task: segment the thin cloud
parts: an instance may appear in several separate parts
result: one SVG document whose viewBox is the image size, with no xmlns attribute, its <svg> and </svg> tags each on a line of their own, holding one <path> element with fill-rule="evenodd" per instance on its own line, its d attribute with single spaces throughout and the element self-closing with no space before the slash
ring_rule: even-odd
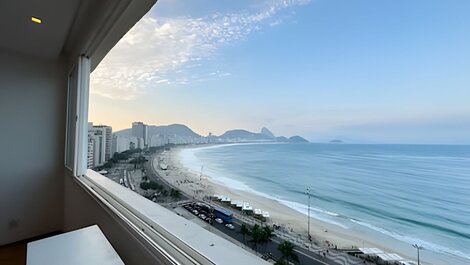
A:
<svg viewBox="0 0 470 265">
<path fill-rule="evenodd" d="M 143 93 L 150 87 L 156 87 L 166 84 L 176 84 L 183 85 L 192 82 L 200 82 L 217 78 L 228 78 L 232 73 L 218 72 L 214 75 L 210 73 L 194 75 L 188 73 L 192 69 L 202 66 L 201 61 L 210 59 L 222 45 L 228 44 L 244 38 L 251 33 L 278 21 L 272 21 L 280 11 L 290 6 L 306 4 L 310 0 L 285 0 L 283 1 L 274 1 L 257 12 L 250 13 L 246 12 L 221 14 L 215 14 L 209 17 L 184 17 L 168 18 L 162 17 L 154 18 L 148 15 L 141 19 L 123 38 L 112 50 L 93 73 L 91 81 L 91 92 L 108 98 L 130 100 Z"/>
</svg>

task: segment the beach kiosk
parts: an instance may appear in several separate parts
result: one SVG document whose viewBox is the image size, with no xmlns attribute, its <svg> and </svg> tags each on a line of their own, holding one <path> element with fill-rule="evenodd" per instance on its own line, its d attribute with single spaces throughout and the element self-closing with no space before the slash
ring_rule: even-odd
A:
<svg viewBox="0 0 470 265">
<path fill-rule="evenodd" d="M 217 194 L 215 194 L 212 196 L 212 200 L 216 201 L 220 201 L 224 196 L 225 198 L 225 196 Z"/>
<path fill-rule="evenodd" d="M 381 260 L 386 262 L 391 263 L 400 264 L 397 262 L 401 261 L 405 261 L 406 260 L 397 254 L 395 253 L 378 253 L 377 255 Z"/>
<path fill-rule="evenodd" d="M 230 204 L 231 207 L 233 208 L 237 208 L 237 205 L 241 203 L 239 200 L 232 200 Z"/>
<path fill-rule="evenodd" d="M 248 202 L 245 202 L 243 203 L 242 212 L 248 215 L 252 215 L 253 213 L 253 209 L 249 204 Z"/>
<path fill-rule="evenodd" d="M 270 219 L 270 215 L 268 211 L 263 211 L 262 214 L 262 220 L 266 222 L 269 217 Z"/>
<path fill-rule="evenodd" d="M 229 197 L 224 196 L 226 197 L 221 198 L 221 201 L 222 203 L 230 205 L 231 201 L 231 198 Z"/>
<path fill-rule="evenodd" d="M 259 209 L 255 208 L 253 211 L 254 217 L 260 220 L 262 219 L 262 213 L 261 209 Z"/>
</svg>

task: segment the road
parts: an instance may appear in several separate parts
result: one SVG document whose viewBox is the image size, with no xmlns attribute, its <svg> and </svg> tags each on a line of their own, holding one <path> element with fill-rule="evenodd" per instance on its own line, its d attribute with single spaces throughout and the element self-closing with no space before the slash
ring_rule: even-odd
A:
<svg viewBox="0 0 470 265">
<path fill-rule="evenodd" d="M 306 265 L 337 265 L 337 264 L 317 254 L 304 249 L 299 248 L 295 248 L 294 250 L 299 258 L 299 264 Z M 258 244 L 257 249 L 261 254 L 270 253 L 277 259 L 281 258 L 281 253 L 277 249 L 278 245 L 282 242 L 277 237 L 273 237 L 271 241 L 266 244 Z M 240 223 L 233 223 L 236 229 L 232 230 L 228 229 L 224 224 L 220 224 L 214 221 L 211 228 L 215 228 L 232 238 L 244 244 L 243 236 L 240 232 Z M 253 248 L 253 244 L 250 241 L 250 236 L 246 234 L 245 238 L 247 247 Z"/>
</svg>

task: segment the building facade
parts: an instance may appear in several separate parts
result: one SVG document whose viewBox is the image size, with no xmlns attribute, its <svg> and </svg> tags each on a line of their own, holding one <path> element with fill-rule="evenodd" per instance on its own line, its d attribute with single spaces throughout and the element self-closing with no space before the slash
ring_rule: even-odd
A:
<svg viewBox="0 0 470 265">
<path fill-rule="evenodd" d="M 148 146 L 148 136 L 147 125 L 142 122 L 133 122 L 132 125 L 132 136 L 137 138 L 138 139 L 142 139 L 142 144 L 139 145 L 142 145 L 137 147 L 142 149 Z M 138 145 L 140 144 L 138 143 L 137 143 Z"/>
<path fill-rule="evenodd" d="M 88 164 L 87 166 L 90 168 L 101 166 L 108 160 L 111 158 L 112 150 L 112 127 L 104 125 L 93 126 L 93 123 L 88 123 L 88 156 L 87 160 Z"/>
</svg>

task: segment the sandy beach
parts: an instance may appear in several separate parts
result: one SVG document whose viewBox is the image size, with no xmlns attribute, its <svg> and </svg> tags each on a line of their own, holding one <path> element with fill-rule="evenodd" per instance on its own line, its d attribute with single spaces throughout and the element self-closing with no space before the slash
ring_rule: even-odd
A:
<svg viewBox="0 0 470 265">
<path fill-rule="evenodd" d="M 306 241 L 307 231 L 307 216 L 275 200 L 260 196 L 246 191 L 235 189 L 231 189 L 216 181 L 210 177 L 204 175 L 200 181 L 200 172 L 192 172 L 185 168 L 180 161 L 179 153 L 183 148 L 174 148 L 154 157 L 153 164 L 156 171 L 168 182 L 190 196 L 200 200 L 206 196 L 210 196 L 217 194 L 228 196 L 233 200 L 241 200 L 249 202 L 253 208 L 258 208 L 264 211 L 269 211 L 271 217 L 266 224 L 272 225 L 273 224 L 282 225 L 291 236 L 295 238 L 301 238 Z M 383 238 L 377 237 L 377 234 L 369 234 L 368 230 L 360 231 L 345 228 L 319 220 L 312 218 L 310 220 L 310 233 L 317 244 L 321 247 L 327 247 L 327 241 L 332 248 L 335 244 L 339 248 L 348 249 L 354 247 L 376 247 L 391 253 L 397 253 L 403 257 L 413 261 L 413 252 L 400 249 L 399 245 L 403 243 L 389 238 Z M 159 166 L 160 162 L 168 165 L 168 170 L 161 170 Z M 425 264 L 440 264 L 440 262 L 434 262 Z"/>
</svg>

